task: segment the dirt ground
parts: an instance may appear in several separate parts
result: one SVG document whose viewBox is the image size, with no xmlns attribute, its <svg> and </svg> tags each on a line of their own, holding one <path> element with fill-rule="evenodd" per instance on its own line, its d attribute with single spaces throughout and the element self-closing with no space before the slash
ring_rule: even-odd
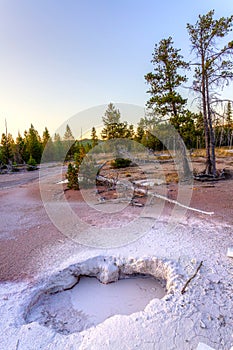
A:
<svg viewBox="0 0 233 350">
<path fill-rule="evenodd" d="M 0 246 L 0 281 L 32 280 L 40 267 L 38 263 L 39 258 L 47 248 L 68 240 L 53 224 L 50 220 L 47 214 L 40 196 L 39 181 L 39 171 L 0 175 L 0 199 L 1 203 Z M 218 223 L 222 223 L 233 225 L 233 207 L 232 194 L 233 178 L 228 180 L 205 182 L 194 181 L 190 206 L 202 210 L 209 211 L 215 214 L 208 219 Z M 176 181 L 172 181 L 168 184 L 162 184 L 157 186 L 158 190 L 163 192 L 169 199 L 176 199 L 178 187 Z M 87 205 L 82 198 L 80 192 L 76 191 L 66 191 L 66 198 L 71 204 L 78 201 L 83 207 L 83 212 L 86 211 Z M 220 168 L 231 168 L 232 160 L 232 156 L 224 159 L 220 159 L 218 162 Z M 142 209 L 129 205 L 126 212 L 132 215 L 136 214 Z M 195 159 L 193 163 L 193 167 L 198 169 L 203 167 L 203 159 Z M 186 215 L 200 217 L 202 214 L 188 210 Z M 165 210 L 168 214 L 174 205 L 167 202 Z M 169 173 L 169 165 L 167 170 Z"/>
</svg>

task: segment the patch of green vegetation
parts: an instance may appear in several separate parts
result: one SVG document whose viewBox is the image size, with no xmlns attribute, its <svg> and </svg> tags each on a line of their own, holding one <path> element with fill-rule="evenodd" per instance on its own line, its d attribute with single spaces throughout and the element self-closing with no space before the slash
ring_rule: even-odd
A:
<svg viewBox="0 0 233 350">
<path fill-rule="evenodd" d="M 37 169 L 37 164 L 35 159 L 31 156 L 30 157 L 27 163 L 27 169 L 28 171 L 32 171 Z"/>
<path fill-rule="evenodd" d="M 131 164 L 131 160 L 127 158 L 117 158 L 115 159 L 111 162 L 111 166 L 114 168 L 125 168 L 130 166 Z"/>
</svg>

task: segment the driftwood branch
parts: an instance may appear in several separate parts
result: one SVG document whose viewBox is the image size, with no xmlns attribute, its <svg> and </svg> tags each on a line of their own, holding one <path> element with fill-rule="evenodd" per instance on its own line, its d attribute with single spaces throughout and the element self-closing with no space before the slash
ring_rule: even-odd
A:
<svg viewBox="0 0 233 350">
<path fill-rule="evenodd" d="M 131 205 L 135 205 L 134 201 L 136 197 L 145 197 L 150 195 L 152 197 L 158 198 L 168 202 L 184 208 L 188 210 L 194 211 L 202 214 L 209 215 L 214 215 L 214 212 L 209 212 L 187 206 L 175 200 L 170 199 L 165 196 L 160 195 L 156 193 L 152 193 L 146 188 L 144 189 L 140 187 L 133 183 L 132 182 L 132 187 L 130 186 L 126 186 L 123 184 L 126 188 L 132 188 L 133 186 L 133 194 L 131 202 Z M 97 176 L 97 180 L 99 184 L 104 184 L 108 186 L 109 188 L 113 189 L 115 185 L 115 188 L 118 181 L 119 185 L 121 183 L 118 179 L 118 177 L 115 179 L 107 178 L 103 176 Z"/>
<path fill-rule="evenodd" d="M 196 276 L 200 269 L 203 264 L 203 261 L 201 261 L 197 268 L 195 272 L 186 282 L 181 291 L 181 294 L 184 294 L 186 289 L 188 285 Z"/>
<path fill-rule="evenodd" d="M 205 211 L 190 207 L 178 202 L 178 201 L 170 199 L 164 196 L 157 194 L 152 194 L 152 197 L 155 197 L 169 202 L 184 208 L 189 210 L 197 212 L 208 215 L 214 215 L 214 212 L 209 212 Z"/>
<path fill-rule="evenodd" d="M 148 193 L 148 188 L 141 188 L 136 184 L 133 182 L 132 181 L 133 189 L 133 193 L 131 201 L 131 205 L 142 206 L 143 206 L 143 205 L 136 202 L 134 201 L 138 198 L 147 197 Z"/>
</svg>

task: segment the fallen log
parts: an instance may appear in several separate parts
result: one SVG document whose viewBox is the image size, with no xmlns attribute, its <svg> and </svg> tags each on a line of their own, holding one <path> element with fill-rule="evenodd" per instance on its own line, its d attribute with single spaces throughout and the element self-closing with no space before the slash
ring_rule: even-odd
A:
<svg viewBox="0 0 233 350">
<path fill-rule="evenodd" d="M 131 201 L 133 201 L 135 198 L 148 196 L 149 195 L 152 197 L 158 198 L 168 202 L 179 206 L 192 211 L 207 215 L 214 215 L 214 212 L 209 212 L 202 210 L 190 207 L 178 202 L 178 201 L 170 199 L 165 196 L 160 195 L 152 192 L 147 189 L 149 188 L 143 188 L 132 182 L 132 186 L 124 183 L 122 183 L 118 179 L 116 184 L 115 179 L 114 180 L 110 178 L 110 179 L 103 176 L 98 175 L 97 178 L 97 182 L 98 180 L 101 185 L 101 183 L 104 185 L 108 184 L 109 190 L 114 189 L 114 185 L 115 187 L 118 182 L 118 184 L 122 184 L 122 186 L 125 186 L 125 189 L 130 189 L 134 191 L 133 194 Z"/>
<path fill-rule="evenodd" d="M 197 212 L 208 215 L 214 215 L 214 212 L 209 212 L 194 208 L 190 207 L 178 202 L 178 201 L 170 199 L 164 196 L 158 194 L 152 193 L 148 193 L 153 197 L 155 197 L 163 200 L 179 206 L 189 210 Z"/>
</svg>

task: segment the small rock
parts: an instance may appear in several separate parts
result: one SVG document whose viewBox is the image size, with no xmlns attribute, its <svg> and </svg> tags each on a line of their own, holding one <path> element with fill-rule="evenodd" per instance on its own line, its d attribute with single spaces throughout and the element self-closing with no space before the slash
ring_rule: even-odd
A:
<svg viewBox="0 0 233 350">
<path fill-rule="evenodd" d="M 227 251 L 227 257 L 229 257 L 233 258 L 233 247 L 229 247 Z"/>
<path fill-rule="evenodd" d="M 215 349 L 201 342 L 198 344 L 198 346 L 196 350 L 215 350 Z"/>
<path fill-rule="evenodd" d="M 200 323 L 200 327 L 204 329 L 207 328 L 204 322 L 201 320 Z"/>
<path fill-rule="evenodd" d="M 211 280 L 215 283 L 220 283 L 220 279 L 218 275 L 217 274 L 213 274 L 211 277 Z"/>
<path fill-rule="evenodd" d="M 225 327 L 226 326 L 225 317 L 223 315 L 219 315 L 218 318 L 220 325 L 221 326 Z"/>
</svg>

